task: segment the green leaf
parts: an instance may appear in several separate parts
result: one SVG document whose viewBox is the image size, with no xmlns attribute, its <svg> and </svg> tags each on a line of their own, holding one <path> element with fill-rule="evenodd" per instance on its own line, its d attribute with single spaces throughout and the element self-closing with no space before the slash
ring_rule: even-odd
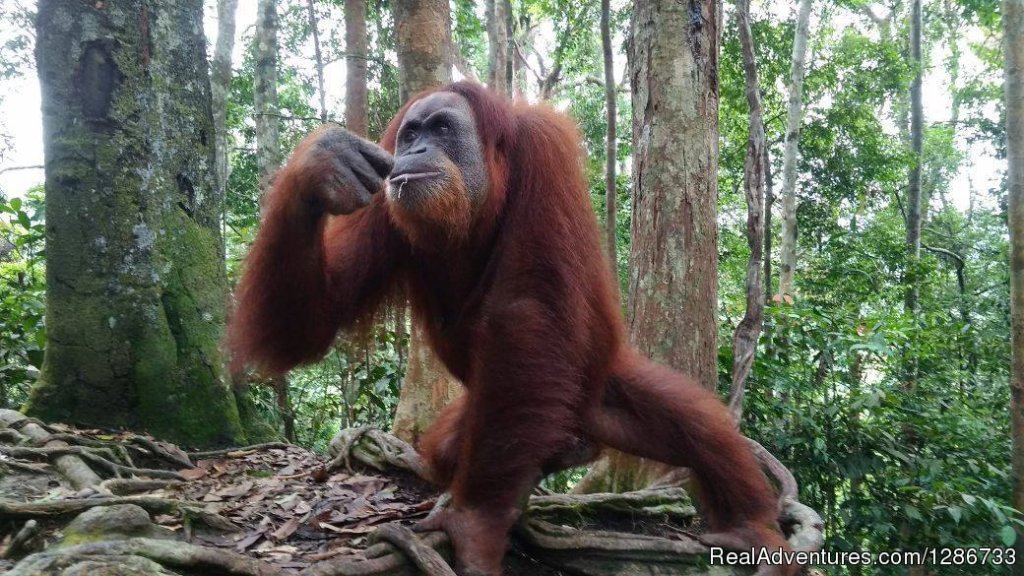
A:
<svg viewBox="0 0 1024 576">
<path fill-rule="evenodd" d="M 905 512 L 909 518 L 916 520 L 924 520 L 919 510 L 915 506 L 907 504 L 904 507 Z"/>
<path fill-rule="evenodd" d="M 958 525 L 962 517 L 962 510 L 957 506 L 951 506 L 947 509 L 950 515 Z"/>
<path fill-rule="evenodd" d="M 23 211 L 18 211 L 17 215 L 18 221 L 21 225 L 27 229 L 31 228 L 31 221 L 27 213 Z"/>
<path fill-rule="evenodd" d="M 22 200 L 19 198 L 12 198 L 8 204 L 12 211 L 20 211 L 22 204 Z"/>
<path fill-rule="evenodd" d="M 1016 539 L 1016 533 L 1012 526 L 1006 525 L 1001 529 L 1000 534 L 1003 544 L 1008 547 L 1011 546 L 1015 543 Z"/>
</svg>

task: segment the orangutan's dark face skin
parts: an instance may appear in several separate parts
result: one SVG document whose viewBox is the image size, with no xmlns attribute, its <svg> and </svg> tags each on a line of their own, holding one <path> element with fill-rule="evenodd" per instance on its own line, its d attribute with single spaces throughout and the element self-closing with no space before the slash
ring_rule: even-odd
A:
<svg viewBox="0 0 1024 576">
<path fill-rule="evenodd" d="M 437 92 L 418 101 L 411 106 L 402 121 L 397 135 L 393 169 L 388 180 L 387 196 L 389 201 L 396 204 L 412 217 L 422 210 L 425 217 L 440 207 L 432 205 L 439 201 L 450 209 L 454 202 L 471 209 L 479 205 L 487 194 L 487 174 L 482 147 L 474 117 L 467 101 L 460 95 L 450 92 Z M 444 200 L 435 197 L 454 189 L 464 194 L 462 199 L 449 198 Z"/>
</svg>

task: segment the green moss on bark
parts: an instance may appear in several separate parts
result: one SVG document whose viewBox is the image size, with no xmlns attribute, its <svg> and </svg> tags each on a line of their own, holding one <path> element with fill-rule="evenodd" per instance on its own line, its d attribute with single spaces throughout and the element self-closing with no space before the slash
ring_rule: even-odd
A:
<svg viewBox="0 0 1024 576">
<path fill-rule="evenodd" d="M 37 24 L 37 61 L 42 87 L 46 158 L 46 205 L 48 262 L 47 347 L 43 370 L 25 410 L 42 417 L 103 426 L 123 426 L 146 430 L 187 445 L 225 444 L 244 440 L 233 395 L 225 382 L 219 345 L 225 317 L 226 283 L 218 222 L 223 200 L 213 181 L 212 120 L 200 0 L 141 0 L 87 4 L 73 0 L 40 0 Z"/>
</svg>

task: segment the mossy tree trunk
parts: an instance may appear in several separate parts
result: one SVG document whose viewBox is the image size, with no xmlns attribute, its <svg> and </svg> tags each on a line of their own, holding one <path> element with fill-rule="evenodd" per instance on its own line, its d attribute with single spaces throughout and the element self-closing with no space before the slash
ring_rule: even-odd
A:
<svg viewBox="0 0 1024 576">
<path fill-rule="evenodd" d="M 25 409 L 42 418 L 103 426 L 123 426 L 147 431 L 191 446 L 242 441 L 236 406 L 224 380 L 219 344 L 225 315 L 226 283 L 220 248 L 219 216 L 223 200 L 214 180 L 214 135 L 200 0 L 126 0 L 118 2 L 83 2 L 79 0 L 39 0 L 36 56 L 42 91 L 46 166 L 47 346 L 43 370 Z"/>
</svg>

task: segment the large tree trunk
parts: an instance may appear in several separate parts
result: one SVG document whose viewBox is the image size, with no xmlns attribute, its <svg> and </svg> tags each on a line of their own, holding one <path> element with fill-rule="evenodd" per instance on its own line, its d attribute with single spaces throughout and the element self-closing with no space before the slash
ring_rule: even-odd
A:
<svg viewBox="0 0 1024 576">
<path fill-rule="evenodd" d="M 270 176 L 278 169 L 281 163 L 281 156 L 279 130 L 280 119 L 277 92 L 278 39 L 277 41 L 278 19 L 276 8 L 276 0 L 259 0 L 257 10 L 255 49 L 256 56 L 254 96 L 257 149 L 257 165 L 262 184 L 266 185 Z"/>
<path fill-rule="evenodd" d="M 606 211 L 605 224 L 606 244 L 614 278 L 618 278 L 616 233 L 617 227 L 617 197 L 616 174 L 617 150 L 617 99 L 610 25 L 610 0 L 601 0 L 601 30 L 604 66 L 606 110 L 607 120 L 605 180 L 606 190 Z"/>
<path fill-rule="evenodd" d="M 659 362 L 690 374 L 706 389 L 717 387 L 717 237 L 716 214 L 718 149 L 717 2 L 705 0 L 693 5 L 699 17 L 674 1 L 648 0 L 636 4 L 633 20 L 633 39 L 630 49 L 633 95 L 634 186 L 629 298 L 630 335 L 637 348 Z M 705 25 L 690 25 L 698 20 Z"/>
<path fill-rule="evenodd" d="M 629 52 L 633 100 L 634 184 L 629 296 L 630 336 L 635 347 L 655 360 L 690 374 L 704 387 L 714 390 L 717 380 L 717 238 L 716 215 L 718 145 L 718 3 L 714 0 L 683 4 L 670 0 L 639 0 L 634 7 Z M 599 464 L 585 481 L 581 490 L 629 490 L 643 487 L 666 468 L 620 454 L 612 454 L 609 465 Z"/>
<path fill-rule="evenodd" d="M 766 186 L 767 158 L 762 108 L 754 42 L 751 30 L 749 0 L 736 0 L 736 13 L 745 77 L 746 98 L 749 110 L 749 126 L 744 176 L 744 187 L 747 206 L 747 238 L 750 251 L 746 274 L 746 310 L 734 333 L 733 344 L 733 367 L 729 406 L 735 420 L 739 422 L 741 418 L 746 381 L 752 369 L 762 328 L 764 301 L 761 272 L 764 231 L 764 199 Z"/>
<path fill-rule="evenodd" d="M 794 294 L 793 279 L 797 258 L 796 182 L 799 147 L 799 134 L 802 117 L 803 83 L 805 72 L 806 49 L 809 35 L 809 24 L 812 5 L 812 0 L 800 0 L 792 56 L 783 165 L 783 181 L 782 186 L 783 208 L 779 294 Z"/>
<path fill-rule="evenodd" d="M 509 81 L 511 74 L 510 68 L 509 47 L 506 0 L 486 0 L 485 8 L 488 39 L 488 86 L 500 94 L 508 96 L 511 94 Z"/>
<path fill-rule="evenodd" d="M 1011 241 L 1010 275 L 1011 285 L 1011 403 L 1013 486 L 1012 504 L 1018 510 L 1024 510 L 1024 0 L 1003 0 L 1004 51 L 1005 55 L 1006 143 L 1008 165 L 1009 225 Z M 1018 528 L 1016 546 L 1018 557 L 1024 552 L 1024 532 Z M 1024 569 L 1018 568 L 1016 573 L 1023 573 Z"/>
<path fill-rule="evenodd" d="M 450 14 L 448 0 L 397 0 L 393 5 L 396 34 L 396 50 L 399 60 L 400 98 L 403 103 L 421 91 L 451 82 L 451 63 Z M 393 434 L 409 442 L 415 442 L 435 419 L 440 409 L 461 392 L 460 386 L 436 357 L 416 327 L 418 320 L 414 317 L 407 369 L 393 426 Z"/>
<path fill-rule="evenodd" d="M 217 6 L 218 18 L 218 35 L 211 68 L 211 86 L 215 149 L 215 172 L 218 189 L 221 194 L 225 194 L 230 168 L 228 149 L 228 136 L 226 122 L 226 103 L 232 77 L 232 57 L 234 46 L 235 22 L 238 0 L 218 0 Z"/>
<path fill-rule="evenodd" d="M 214 132 L 200 0 L 130 0 L 100 3 L 71 0 L 41 0 L 38 6 L 36 57 L 42 92 L 46 177 L 47 265 L 47 346 L 43 370 L 27 405 L 28 412 L 39 417 L 107 427 L 131 427 L 191 445 L 237 442 L 243 440 L 233 396 L 224 380 L 219 343 L 225 315 L 226 280 L 220 253 L 219 219 L 222 202 L 214 175 Z"/>
<path fill-rule="evenodd" d="M 367 63 L 368 47 L 366 23 L 366 0 L 345 0 L 346 76 L 345 125 L 348 130 L 363 137 L 368 136 L 367 83 Z"/>
</svg>

